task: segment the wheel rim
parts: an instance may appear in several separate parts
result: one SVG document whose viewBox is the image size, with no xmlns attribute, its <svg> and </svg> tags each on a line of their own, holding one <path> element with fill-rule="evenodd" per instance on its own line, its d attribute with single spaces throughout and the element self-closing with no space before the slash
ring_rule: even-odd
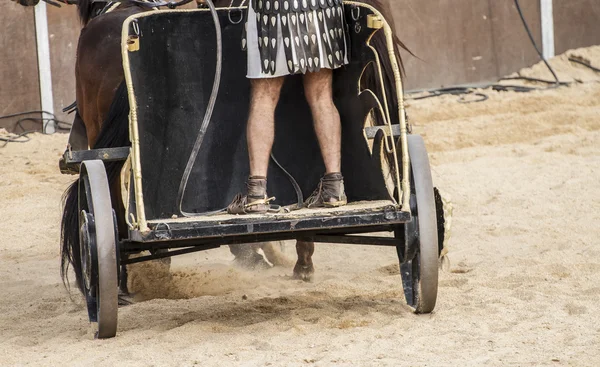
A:
<svg viewBox="0 0 600 367">
<path fill-rule="evenodd" d="M 84 290 L 91 322 L 97 322 L 98 329 L 96 334 L 97 338 L 108 338 L 116 335 L 118 298 L 117 244 L 113 210 L 111 206 L 110 193 L 104 165 L 101 161 L 87 161 L 82 164 L 79 197 L 80 219 L 80 241 L 82 260 Z"/>
<path fill-rule="evenodd" d="M 414 135 L 409 135 L 408 141 L 411 164 L 411 210 L 413 214 L 412 222 L 405 224 L 404 229 L 410 228 L 417 231 L 414 235 L 418 239 L 417 246 L 410 246 L 410 232 L 405 232 L 402 239 L 404 253 L 400 253 L 402 247 L 398 247 L 399 256 L 402 262 L 401 271 L 406 299 L 408 304 L 415 308 L 416 313 L 430 313 L 435 307 L 437 298 L 438 280 L 438 244 L 436 210 L 432 180 L 428 157 L 422 138 Z"/>
</svg>

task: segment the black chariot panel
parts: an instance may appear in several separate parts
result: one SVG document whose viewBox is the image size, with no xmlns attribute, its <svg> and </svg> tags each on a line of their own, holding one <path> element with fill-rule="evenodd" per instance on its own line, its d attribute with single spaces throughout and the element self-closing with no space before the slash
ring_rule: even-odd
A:
<svg viewBox="0 0 600 367">
<path fill-rule="evenodd" d="M 137 108 L 144 203 L 147 219 L 165 219 L 179 214 L 177 195 L 187 162 L 197 137 L 212 90 L 216 66 L 215 27 L 209 11 L 158 12 L 138 18 L 129 28 L 129 35 L 139 35 L 139 49 L 129 51 L 129 65 Z M 223 9 L 219 11 L 223 41 L 223 65 L 220 88 L 213 115 L 189 179 L 182 206 L 183 211 L 201 213 L 225 208 L 237 193 L 243 191 L 249 170 L 245 131 L 250 97 L 250 84 L 246 76 L 246 55 L 241 46 L 244 21 L 239 22 L 242 11 Z M 351 6 L 346 6 L 346 31 L 349 42 L 350 64 L 334 72 L 334 97 L 342 119 L 343 141 L 342 171 L 345 177 L 346 191 L 350 201 L 391 199 L 382 174 L 380 148 L 383 141 L 381 131 L 375 138 L 372 154 L 364 134 L 365 118 L 378 103 L 375 98 L 359 94 L 359 81 L 366 65 L 376 57 L 365 41 L 374 31 L 366 26 L 367 11 L 356 12 Z M 276 113 L 276 136 L 273 151 L 275 158 L 297 181 L 306 198 L 315 188 L 325 170 L 313 128 L 311 113 L 304 96 L 301 76 L 290 76 L 286 81 Z M 297 203 L 297 195 L 291 182 L 282 169 L 272 162 L 269 171 L 268 194 L 277 198 L 274 204 L 285 205 Z M 376 67 L 369 66 L 377 77 Z"/>
</svg>

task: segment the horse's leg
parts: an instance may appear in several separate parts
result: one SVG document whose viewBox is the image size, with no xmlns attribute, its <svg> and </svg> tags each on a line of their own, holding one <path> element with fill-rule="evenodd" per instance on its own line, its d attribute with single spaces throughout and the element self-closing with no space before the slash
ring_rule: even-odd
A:
<svg viewBox="0 0 600 367">
<path fill-rule="evenodd" d="M 262 255 L 256 252 L 258 246 L 253 244 L 233 244 L 229 245 L 230 251 L 235 257 L 234 262 L 235 264 L 247 269 L 265 269 L 271 266 L 267 263 Z"/>
<path fill-rule="evenodd" d="M 313 280 L 314 270 L 312 259 L 312 256 L 314 252 L 314 242 L 311 242 L 298 240 L 296 243 L 296 249 L 298 257 L 297 263 L 294 268 L 294 273 L 293 275 L 294 279 L 300 279 L 309 282 Z"/>
<path fill-rule="evenodd" d="M 265 256 L 269 262 L 275 266 L 291 267 L 293 263 L 282 251 L 282 241 L 277 241 L 275 242 L 271 241 L 260 245 L 263 251 Z"/>
</svg>

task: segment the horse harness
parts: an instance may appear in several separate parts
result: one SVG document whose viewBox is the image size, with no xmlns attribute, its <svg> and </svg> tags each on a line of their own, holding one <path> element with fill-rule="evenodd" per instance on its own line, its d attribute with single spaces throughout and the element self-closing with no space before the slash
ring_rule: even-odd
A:
<svg viewBox="0 0 600 367">
<path fill-rule="evenodd" d="M 157 9 L 153 6 L 148 4 L 153 4 L 153 1 L 128 1 L 126 0 L 120 1 L 93 0 L 92 0 L 92 4 L 98 4 L 98 7 L 94 11 L 92 15 L 92 19 L 98 16 L 111 12 L 115 10 L 120 6 L 127 3 L 139 4 L 141 3 L 148 7 L 153 9 Z"/>
</svg>

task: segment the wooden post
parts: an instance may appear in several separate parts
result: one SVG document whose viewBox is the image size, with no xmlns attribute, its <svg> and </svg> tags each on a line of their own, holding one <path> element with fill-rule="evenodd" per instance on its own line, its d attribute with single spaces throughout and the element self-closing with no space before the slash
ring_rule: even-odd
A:
<svg viewBox="0 0 600 367">
<path fill-rule="evenodd" d="M 541 21 L 542 35 L 543 55 L 546 60 L 551 58 L 555 56 L 554 31 L 553 3 L 553 0 L 540 0 L 541 8 Z"/>
<path fill-rule="evenodd" d="M 50 56 L 48 26 L 46 7 L 46 3 L 42 1 L 35 7 L 34 12 L 36 35 L 38 63 L 38 67 L 40 86 L 40 97 L 42 110 L 54 114 L 52 85 Z M 47 134 L 51 134 L 55 132 L 56 128 L 54 121 L 44 121 L 43 126 L 43 133 Z M 48 118 L 52 117 L 42 113 L 42 118 Z"/>
</svg>

